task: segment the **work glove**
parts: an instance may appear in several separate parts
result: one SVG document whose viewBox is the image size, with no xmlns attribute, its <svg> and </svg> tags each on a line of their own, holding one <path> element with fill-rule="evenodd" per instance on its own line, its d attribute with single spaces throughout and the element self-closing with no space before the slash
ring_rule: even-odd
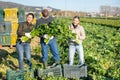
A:
<svg viewBox="0 0 120 80">
<path fill-rule="evenodd" d="M 54 36 L 51 36 L 51 38 L 48 34 L 44 34 L 46 35 L 43 35 L 44 41 L 47 45 L 48 44 L 50 40 L 54 38 Z"/>
<path fill-rule="evenodd" d="M 25 33 L 25 35 L 26 37 L 31 38 L 31 37 L 30 33 Z"/>
<path fill-rule="evenodd" d="M 44 38 L 46 39 L 49 38 L 48 34 L 44 34 L 43 37 Z"/>
<path fill-rule="evenodd" d="M 50 40 L 54 38 L 54 36 L 52 36 L 51 35 Z"/>
<path fill-rule="evenodd" d="M 47 34 L 46 34 L 42 36 L 46 39 L 49 38 L 50 40 L 54 38 L 54 36 L 51 36 L 51 37 Z"/>
</svg>

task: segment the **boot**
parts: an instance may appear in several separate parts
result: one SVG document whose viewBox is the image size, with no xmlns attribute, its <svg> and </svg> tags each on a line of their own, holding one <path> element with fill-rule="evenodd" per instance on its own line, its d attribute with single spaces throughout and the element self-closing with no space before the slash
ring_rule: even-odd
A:
<svg viewBox="0 0 120 80">
<path fill-rule="evenodd" d="M 43 68 L 46 69 L 47 67 L 47 62 L 43 62 Z"/>
<path fill-rule="evenodd" d="M 55 61 L 50 67 L 52 68 L 55 67 L 61 63 L 59 61 Z"/>
</svg>

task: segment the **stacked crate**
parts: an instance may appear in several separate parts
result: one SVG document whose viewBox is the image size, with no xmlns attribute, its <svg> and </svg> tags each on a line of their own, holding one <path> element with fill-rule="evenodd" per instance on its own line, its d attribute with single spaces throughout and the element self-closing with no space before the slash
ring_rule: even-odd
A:
<svg viewBox="0 0 120 80">
<path fill-rule="evenodd" d="M 0 22 L 3 22 L 4 20 L 4 10 L 2 9 L 0 9 Z M 4 24 L 0 24 L 0 46 L 2 42 L 2 39 L 1 32 L 3 32 L 4 27 L 1 26 Z"/>
<path fill-rule="evenodd" d="M 18 9 L 16 8 L 8 8 L 4 9 L 5 16 L 4 21 L 10 21 L 11 23 L 11 29 L 9 34 L 10 38 L 10 45 L 15 45 L 16 43 L 17 36 L 16 32 L 18 27 L 18 19 L 17 15 L 18 13 Z"/>
<path fill-rule="evenodd" d="M 4 20 L 4 10 L 2 9 L 0 9 L 0 22 L 3 22 Z"/>
<path fill-rule="evenodd" d="M 5 16 L 4 21 L 6 21 L 17 22 L 18 24 L 18 20 L 17 16 L 18 12 L 18 8 L 7 8 L 5 9 L 4 10 Z"/>
<path fill-rule="evenodd" d="M 3 16 L 3 21 L 0 21 L 0 44 L 3 45 L 8 45 L 12 46 L 16 45 L 17 34 L 16 33 L 18 28 L 18 24 L 19 22 L 23 22 L 25 17 L 25 15 L 24 11 L 20 9 L 20 10 L 17 8 L 6 8 L 2 10 L 0 10 L 0 20 L 1 18 L 2 20 L 1 16 L 2 18 Z"/>
<path fill-rule="evenodd" d="M 8 22 L 0 22 L 0 44 L 3 45 L 10 45 L 10 35 L 9 37 L 11 30 L 11 22 L 7 21 Z"/>
<path fill-rule="evenodd" d="M 19 9 L 18 12 L 18 22 L 22 22 L 25 21 L 25 11 L 21 9 Z"/>
<path fill-rule="evenodd" d="M 16 44 L 17 35 L 16 34 L 17 29 L 18 25 L 17 23 L 12 23 L 9 21 L 5 21 L 7 22 L 0 22 L 0 44 L 3 45 L 11 45 L 11 46 Z M 14 28 L 15 28 L 15 29 L 14 30 Z"/>
</svg>

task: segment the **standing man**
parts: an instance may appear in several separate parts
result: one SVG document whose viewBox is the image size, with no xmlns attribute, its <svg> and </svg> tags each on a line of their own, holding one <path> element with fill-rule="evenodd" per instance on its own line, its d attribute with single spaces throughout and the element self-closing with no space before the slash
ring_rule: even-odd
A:
<svg viewBox="0 0 120 80">
<path fill-rule="evenodd" d="M 24 59 L 24 52 L 25 54 L 27 59 L 27 63 L 29 66 L 30 71 L 32 68 L 31 56 L 31 52 L 29 51 L 31 51 L 30 46 L 30 40 L 26 42 L 22 42 L 21 39 L 22 36 L 28 36 L 26 37 L 31 38 L 30 32 L 31 32 L 34 26 L 33 26 L 32 22 L 34 18 L 34 15 L 32 13 L 28 13 L 26 19 L 26 21 L 25 22 L 21 22 L 19 25 L 17 32 L 18 38 L 17 39 L 16 48 L 19 58 L 18 57 L 19 67 L 21 71 L 24 71 L 23 61 Z"/>
<path fill-rule="evenodd" d="M 48 50 L 49 46 L 52 53 L 54 60 L 55 60 L 52 66 L 50 67 L 53 67 L 57 65 L 58 63 L 59 65 L 60 60 L 59 51 L 58 50 L 58 46 L 56 40 L 57 39 L 53 36 L 51 36 L 51 39 L 48 44 L 45 44 L 44 39 L 46 38 L 47 34 L 45 34 L 41 36 L 40 41 L 42 49 L 42 59 L 44 68 L 47 68 L 47 64 L 48 54 Z M 41 24 L 47 23 L 47 24 L 51 23 L 52 20 L 53 22 L 53 17 L 49 16 L 49 11 L 47 9 L 43 9 L 42 12 L 42 17 L 36 21 L 36 26 L 40 25 Z"/>
</svg>

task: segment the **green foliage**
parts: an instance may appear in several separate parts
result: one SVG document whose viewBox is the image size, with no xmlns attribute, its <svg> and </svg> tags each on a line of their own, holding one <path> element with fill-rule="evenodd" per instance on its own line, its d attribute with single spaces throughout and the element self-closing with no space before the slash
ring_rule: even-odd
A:
<svg viewBox="0 0 120 80">
<path fill-rule="evenodd" d="M 32 38 L 36 36 L 42 36 L 46 34 L 47 34 L 47 38 L 44 38 L 44 42 L 47 44 L 50 40 L 51 36 L 61 37 L 61 35 L 65 37 L 62 38 L 65 38 L 67 40 L 71 38 L 75 38 L 75 34 L 71 32 L 73 31 L 69 30 L 68 26 L 65 24 L 65 21 L 57 19 L 56 19 L 49 24 L 41 24 L 37 26 L 37 28 L 32 30 L 31 32 L 31 36 Z M 21 40 L 24 42 L 28 41 L 30 38 L 26 37 L 27 36 L 22 36 Z"/>
<path fill-rule="evenodd" d="M 120 42 L 120 34 L 119 36 L 120 32 L 119 29 L 109 27 L 105 26 L 98 25 L 90 23 L 83 23 L 82 21 L 81 25 L 83 25 L 85 29 L 86 33 L 86 38 L 84 42 L 83 42 L 85 54 L 85 60 L 88 65 L 88 75 L 92 78 L 90 79 L 97 80 L 119 80 L 119 76 L 120 76 L 118 71 L 119 71 L 118 63 L 119 65 L 120 63 L 118 60 L 120 57 L 118 56 L 120 53 L 120 46 L 117 45 L 120 45 L 119 40 Z"/>
<path fill-rule="evenodd" d="M 101 25 L 97 25 L 93 23 L 91 23 L 81 22 L 81 25 L 85 28 L 86 36 L 85 40 L 83 41 L 84 51 L 85 62 L 88 66 L 88 76 L 86 80 L 119 80 L 120 78 L 120 41 L 120 29 L 117 29 L 113 27 L 104 26 L 99 23 Z M 69 31 L 68 27 L 72 21 L 70 20 L 72 19 L 62 18 L 58 18 L 60 19 L 55 19 L 56 22 L 54 23 L 55 24 L 51 23 L 52 27 L 54 26 L 55 30 L 55 35 L 54 32 L 50 31 L 50 34 L 54 34 L 56 37 L 59 49 L 61 62 L 62 64 L 66 64 L 68 61 L 68 39 L 73 36 L 72 35 L 70 31 L 70 34 Z M 11 68 L 16 69 L 13 65 L 14 64 L 18 64 L 16 60 L 17 60 L 17 54 L 12 53 L 11 55 L 7 55 L 6 53 L 1 53 L 0 60 L 1 60 L 0 67 L 0 74 L 5 75 L 5 71 L 7 68 Z M 41 67 L 42 63 L 40 61 L 41 56 L 40 51 L 41 53 L 41 47 L 37 47 L 34 51 L 34 55 L 32 55 L 32 58 L 33 66 Z M 43 80 L 77 80 L 75 79 L 68 79 L 63 77 L 51 76 L 43 77 Z M 76 65 L 78 61 L 78 57 L 76 54 L 75 59 L 75 63 Z M 48 62 L 49 63 L 51 63 L 51 59 L 49 57 Z M 6 56 L 2 56 L 5 54 L 6 54 Z M 51 54 L 47 54 L 50 56 L 51 56 Z M 38 64 L 40 65 L 37 65 Z"/>
<path fill-rule="evenodd" d="M 67 40 L 71 38 L 75 38 L 75 34 L 71 32 L 73 31 L 69 30 L 68 25 L 67 26 L 64 20 L 56 19 L 49 24 L 42 24 L 37 27 L 37 30 L 39 30 L 41 36 L 42 35 L 47 34 L 48 36 L 47 40 L 46 38 L 45 41 L 47 43 L 48 43 L 50 39 L 51 36 L 56 36 L 57 38 L 61 38 Z"/>
<path fill-rule="evenodd" d="M 29 38 L 26 36 L 22 36 L 21 39 L 22 42 L 25 42 L 31 39 L 32 38 L 36 37 L 34 36 L 39 36 L 39 31 L 36 29 L 34 29 L 30 32 L 31 38 Z"/>
<path fill-rule="evenodd" d="M 97 24 L 109 26 L 116 27 L 120 28 L 120 20 L 116 20 L 106 19 L 101 19 L 89 18 L 81 18 L 81 21 L 86 22 Z"/>
</svg>

